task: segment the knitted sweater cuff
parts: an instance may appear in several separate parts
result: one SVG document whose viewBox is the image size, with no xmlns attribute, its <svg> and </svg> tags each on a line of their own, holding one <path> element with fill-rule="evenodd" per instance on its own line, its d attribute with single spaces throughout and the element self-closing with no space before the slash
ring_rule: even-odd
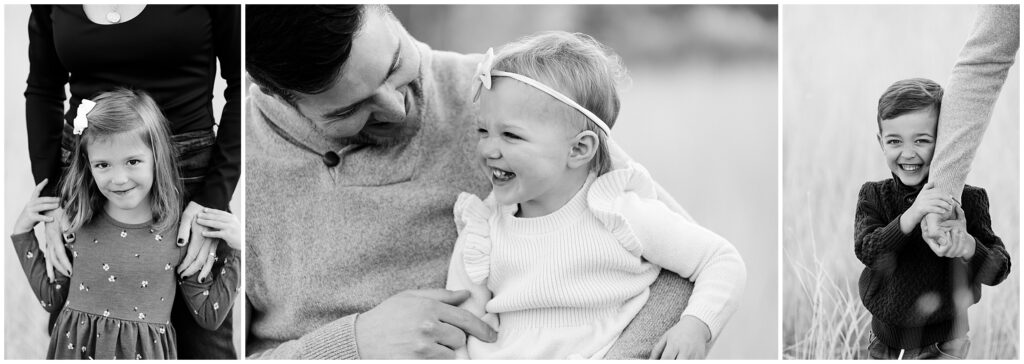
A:
<svg viewBox="0 0 1024 364">
<path fill-rule="evenodd" d="M 359 359 L 355 333 L 355 322 L 357 315 L 353 314 L 339 319 L 303 336 L 299 339 L 302 350 L 302 359 L 327 360 L 352 360 Z"/>
<path fill-rule="evenodd" d="M 714 342 L 718 337 L 721 331 L 728 319 L 728 315 L 721 314 L 723 310 L 722 307 L 718 307 L 703 305 L 693 305 L 691 304 L 686 307 L 681 317 L 689 315 L 696 318 L 707 325 L 711 333 L 711 342 Z"/>
</svg>

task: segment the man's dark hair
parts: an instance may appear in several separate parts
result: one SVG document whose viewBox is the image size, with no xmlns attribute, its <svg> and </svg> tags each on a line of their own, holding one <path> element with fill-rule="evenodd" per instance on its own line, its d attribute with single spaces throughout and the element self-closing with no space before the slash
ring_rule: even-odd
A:
<svg viewBox="0 0 1024 364">
<path fill-rule="evenodd" d="M 877 121 L 880 130 L 881 121 L 895 118 L 908 113 L 933 107 L 936 114 L 940 112 L 943 89 L 940 85 L 931 80 L 922 78 L 914 78 L 897 81 L 893 84 L 883 93 L 878 102 Z"/>
<path fill-rule="evenodd" d="M 354 37 L 361 28 L 366 7 L 362 5 L 247 5 L 246 10 L 246 68 L 251 80 L 267 93 L 279 95 L 289 102 L 294 102 L 294 92 L 313 94 L 325 91 L 336 79 L 350 54 Z"/>
</svg>

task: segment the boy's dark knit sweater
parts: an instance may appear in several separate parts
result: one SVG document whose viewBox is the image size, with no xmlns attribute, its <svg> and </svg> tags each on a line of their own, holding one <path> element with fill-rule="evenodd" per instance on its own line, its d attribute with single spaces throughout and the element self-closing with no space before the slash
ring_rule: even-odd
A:
<svg viewBox="0 0 1024 364">
<path fill-rule="evenodd" d="M 886 345 L 896 348 L 916 348 L 965 336 L 968 330 L 967 308 L 978 301 L 981 295 L 980 284 L 996 285 L 1006 278 L 1010 270 L 1010 258 L 1001 240 L 992 232 L 988 199 L 984 189 L 965 185 L 962 197 L 962 206 L 965 213 L 968 233 L 976 239 L 976 251 L 971 259 L 937 257 L 922 238 L 920 226 L 909 234 L 904 234 L 900 227 L 900 217 L 913 203 L 922 187 L 905 185 L 895 177 L 881 181 L 865 183 L 860 190 L 855 219 L 855 250 L 857 257 L 867 266 L 860 277 L 859 288 L 862 301 L 872 315 L 872 332 Z"/>
</svg>

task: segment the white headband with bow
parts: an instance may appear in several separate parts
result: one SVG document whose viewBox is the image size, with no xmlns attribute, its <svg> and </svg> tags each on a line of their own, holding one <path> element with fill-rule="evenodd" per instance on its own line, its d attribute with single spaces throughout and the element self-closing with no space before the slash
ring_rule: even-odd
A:
<svg viewBox="0 0 1024 364">
<path fill-rule="evenodd" d="M 476 75 L 484 88 L 490 91 L 492 83 L 491 77 L 507 77 L 512 78 L 524 83 L 544 92 L 579 111 L 596 124 L 605 134 L 610 136 L 610 129 L 607 124 L 590 111 L 577 103 L 567 96 L 557 91 L 538 81 L 523 75 L 514 73 L 496 70 L 492 70 L 493 65 L 495 58 L 493 48 L 489 48 L 485 54 L 483 60 L 479 63 L 476 71 Z"/>
</svg>

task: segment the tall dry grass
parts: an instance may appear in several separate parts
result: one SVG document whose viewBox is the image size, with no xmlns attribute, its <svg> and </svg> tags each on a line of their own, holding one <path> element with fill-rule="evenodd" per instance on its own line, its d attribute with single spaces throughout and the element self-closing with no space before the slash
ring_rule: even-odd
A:
<svg viewBox="0 0 1024 364">
<path fill-rule="evenodd" d="M 975 6 L 785 6 L 783 10 L 783 299 L 783 357 L 789 359 L 850 359 L 866 357 L 870 316 L 859 299 L 857 280 L 864 267 L 854 256 L 853 228 L 857 194 L 862 183 L 891 177 L 876 140 L 875 110 L 880 93 L 893 81 L 913 77 L 928 77 L 946 86 L 946 80 L 974 20 Z M 1003 239 L 1014 265 L 1008 279 L 996 287 L 983 287 L 981 301 L 969 308 L 971 347 L 969 359 L 1010 359 L 1019 357 L 1019 201 L 1019 66 L 1013 67 L 993 113 L 993 118 L 973 164 L 967 183 L 987 189 L 994 232 Z"/>
</svg>

